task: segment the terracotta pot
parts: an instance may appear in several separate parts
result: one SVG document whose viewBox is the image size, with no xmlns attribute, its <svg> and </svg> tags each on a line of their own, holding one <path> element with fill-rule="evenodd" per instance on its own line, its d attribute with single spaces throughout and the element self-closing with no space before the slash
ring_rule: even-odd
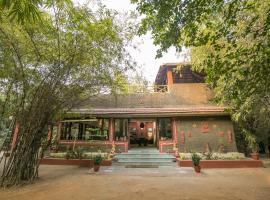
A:
<svg viewBox="0 0 270 200">
<path fill-rule="evenodd" d="M 94 165 L 94 171 L 97 172 L 99 171 L 100 167 L 100 165 Z"/>
<path fill-rule="evenodd" d="M 197 165 L 199 166 L 194 166 L 194 168 L 195 172 L 200 173 L 201 169 L 201 166 Z"/>
<path fill-rule="evenodd" d="M 252 153 L 250 154 L 252 159 L 255 160 L 259 160 L 259 154 L 257 153 Z"/>
</svg>

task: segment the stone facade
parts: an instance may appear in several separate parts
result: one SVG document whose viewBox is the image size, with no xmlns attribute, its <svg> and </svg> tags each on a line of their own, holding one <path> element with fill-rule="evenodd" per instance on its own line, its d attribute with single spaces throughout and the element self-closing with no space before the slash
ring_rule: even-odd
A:
<svg viewBox="0 0 270 200">
<path fill-rule="evenodd" d="M 215 152 L 220 151 L 220 147 L 223 143 L 225 152 L 233 152 L 237 151 L 234 134 L 234 131 L 232 123 L 229 117 L 188 117 L 182 118 L 177 119 L 178 140 L 179 150 L 181 152 L 192 152 L 190 151 L 206 152 L 210 149 Z"/>
</svg>

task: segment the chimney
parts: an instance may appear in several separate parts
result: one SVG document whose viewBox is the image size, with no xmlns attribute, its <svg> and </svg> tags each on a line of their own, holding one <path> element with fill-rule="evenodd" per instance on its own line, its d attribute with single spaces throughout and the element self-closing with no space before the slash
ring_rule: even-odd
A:
<svg viewBox="0 0 270 200">
<path fill-rule="evenodd" d="M 173 84 L 173 76 L 171 67 L 167 67 L 167 85 L 168 91 L 169 93 L 171 89 Z"/>
</svg>

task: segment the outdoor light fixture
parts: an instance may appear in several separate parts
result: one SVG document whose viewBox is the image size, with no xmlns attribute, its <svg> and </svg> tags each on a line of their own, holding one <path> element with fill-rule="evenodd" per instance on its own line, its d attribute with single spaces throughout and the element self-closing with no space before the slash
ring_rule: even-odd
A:
<svg viewBox="0 0 270 200">
<path fill-rule="evenodd" d="M 140 125 L 140 129 L 144 129 L 145 126 L 143 122 L 141 122 Z"/>
</svg>

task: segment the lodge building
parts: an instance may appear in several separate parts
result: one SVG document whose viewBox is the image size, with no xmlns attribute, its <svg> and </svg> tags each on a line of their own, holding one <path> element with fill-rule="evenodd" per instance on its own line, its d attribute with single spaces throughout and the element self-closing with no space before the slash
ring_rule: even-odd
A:
<svg viewBox="0 0 270 200">
<path fill-rule="evenodd" d="M 212 151 L 218 151 L 221 145 L 226 152 L 237 151 L 235 141 L 233 125 L 228 112 L 226 112 L 226 107 L 215 104 L 212 100 L 213 96 L 213 92 L 204 81 L 205 75 L 192 70 L 190 65 L 186 64 L 179 68 L 180 63 L 168 63 L 160 66 L 159 70 L 156 76 L 154 88 L 148 89 L 134 89 L 126 93 L 112 94 L 104 94 L 91 98 L 75 107 L 59 123 L 57 134 L 59 148 L 74 144 L 90 148 L 101 149 L 107 152 L 114 143 L 117 152 L 126 152 L 133 148 L 142 147 L 152 147 L 156 148 L 161 152 L 170 152 L 177 148 L 179 152 L 188 152 L 193 151 L 204 152 L 206 148 L 211 148 Z"/>
</svg>

